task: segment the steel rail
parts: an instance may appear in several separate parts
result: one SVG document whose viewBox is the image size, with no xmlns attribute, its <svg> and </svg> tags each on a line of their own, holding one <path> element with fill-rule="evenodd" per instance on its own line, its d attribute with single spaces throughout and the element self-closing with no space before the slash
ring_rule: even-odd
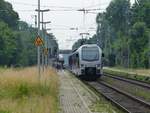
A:
<svg viewBox="0 0 150 113">
<path fill-rule="evenodd" d="M 127 93 L 121 90 L 111 86 L 104 82 L 103 82 L 97 81 L 99 82 L 86 82 L 86 84 L 87 84 L 99 93 L 119 107 L 123 109 L 122 110 L 126 111 L 128 113 L 139 113 L 137 112 L 144 113 L 149 113 L 150 111 L 150 104 L 142 100 Z"/>
</svg>

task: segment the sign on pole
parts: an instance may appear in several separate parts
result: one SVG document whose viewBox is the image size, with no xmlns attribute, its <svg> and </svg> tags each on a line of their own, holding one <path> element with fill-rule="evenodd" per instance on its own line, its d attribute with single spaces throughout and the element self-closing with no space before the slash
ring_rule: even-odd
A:
<svg viewBox="0 0 150 113">
<path fill-rule="evenodd" d="M 37 36 L 34 43 L 35 43 L 36 46 L 40 46 L 44 44 L 43 40 L 42 39 L 40 36 Z"/>
<path fill-rule="evenodd" d="M 44 48 L 44 54 L 45 56 L 48 55 L 48 48 Z"/>
</svg>

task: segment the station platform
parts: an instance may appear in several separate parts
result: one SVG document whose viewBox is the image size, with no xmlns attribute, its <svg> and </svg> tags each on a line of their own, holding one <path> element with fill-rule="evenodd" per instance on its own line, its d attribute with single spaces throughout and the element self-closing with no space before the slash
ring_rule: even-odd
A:
<svg viewBox="0 0 150 113">
<path fill-rule="evenodd" d="M 82 82 L 73 76 L 71 76 L 68 72 L 61 70 L 63 71 L 59 71 L 58 74 L 60 77 L 60 107 L 61 105 L 60 112 L 58 113 L 98 113 L 91 109 L 92 106 L 94 102 L 96 102 L 98 98 L 96 95 L 92 94 L 92 92 L 87 89 Z"/>
</svg>

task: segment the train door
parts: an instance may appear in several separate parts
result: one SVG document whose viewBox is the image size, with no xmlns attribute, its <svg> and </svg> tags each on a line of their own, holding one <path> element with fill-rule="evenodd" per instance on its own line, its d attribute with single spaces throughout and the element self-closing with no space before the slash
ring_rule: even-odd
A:
<svg viewBox="0 0 150 113">
<path fill-rule="evenodd" d="M 76 55 L 76 62 L 75 60 L 76 64 L 76 74 L 79 75 L 80 73 L 80 64 L 79 57 L 79 53 L 76 53 L 75 57 Z"/>
</svg>

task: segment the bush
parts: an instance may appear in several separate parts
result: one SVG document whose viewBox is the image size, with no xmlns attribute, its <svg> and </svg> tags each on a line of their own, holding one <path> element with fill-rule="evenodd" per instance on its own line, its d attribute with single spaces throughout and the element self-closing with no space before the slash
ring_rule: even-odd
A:
<svg viewBox="0 0 150 113">
<path fill-rule="evenodd" d="M 0 110 L 0 113 L 12 113 L 10 111 L 2 110 Z"/>
<path fill-rule="evenodd" d="M 30 91 L 29 90 L 29 86 L 25 83 L 21 83 L 23 84 L 20 84 L 16 92 L 15 98 L 16 97 L 20 97 L 29 96 Z"/>
</svg>

